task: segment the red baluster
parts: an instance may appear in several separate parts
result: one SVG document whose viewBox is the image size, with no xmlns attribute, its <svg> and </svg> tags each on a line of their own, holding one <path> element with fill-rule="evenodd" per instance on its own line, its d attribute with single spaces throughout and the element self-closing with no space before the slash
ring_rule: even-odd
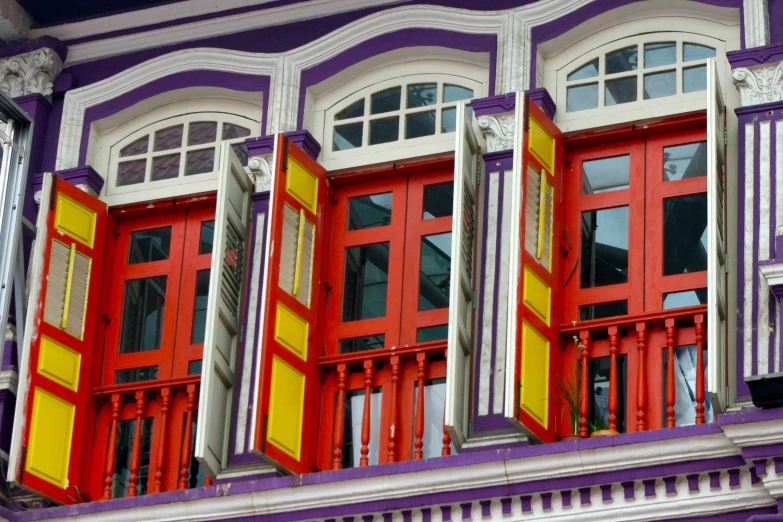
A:
<svg viewBox="0 0 783 522">
<path fill-rule="evenodd" d="M 424 412 L 424 383 L 426 364 L 426 353 L 420 352 L 416 354 L 417 368 L 418 393 L 417 397 L 416 414 L 414 452 L 414 460 L 418 460 L 423 458 L 423 452 Z"/>
<path fill-rule="evenodd" d="M 167 417 L 170 401 L 170 387 L 165 387 L 161 389 L 161 428 L 159 432 L 161 434 L 158 449 L 156 461 L 156 470 L 152 493 L 160 493 L 162 488 L 163 471 L 165 455 L 165 448 L 166 438 L 168 434 L 167 427 Z"/>
<path fill-rule="evenodd" d="M 205 486 L 203 487 L 208 487 L 212 485 L 213 484 L 213 480 L 209 475 L 205 475 L 203 485 Z"/>
<path fill-rule="evenodd" d="M 450 444 L 451 446 L 451 438 L 445 422 L 446 414 L 445 407 L 445 403 L 444 405 L 443 431 L 443 436 L 442 441 L 443 445 L 442 450 L 442 456 L 449 456 L 451 453 Z M 444 358 L 448 358 L 448 349 L 444 353 Z"/>
<path fill-rule="evenodd" d="M 117 428 L 120 406 L 120 394 L 113 394 L 111 397 L 111 419 L 109 431 L 109 438 L 104 475 L 104 484 L 102 500 L 107 500 L 111 499 L 112 493 L 113 474 L 115 465 L 116 453 L 116 440 Z"/>
<path fill-rule="evenodd" d="M 646 322 L 636 323 L 637 340 L 638 362 L 637 385 L 637 431 L 645 431 L 646 427 L 646 341 Z"/>
<path fill-rule="evenodd" d="M 590 332 L 587 330 L 582 330 L 579 334 L 581 349 L 581 375 L 579 395 L 579 437 L 588 437 L 587 419 L 589 412 L 588 360 L 588 356 L 590 341 Z"/>
<path fill-rule="evenodd" d="M 616 325 L 608 328 L 609 342 L 610 366 L 609 386 L 608 409 L 608 430 L 617 432 L 617 422 L 618 394 L 617 355 L 618 329 Z"/>
<path fill-rule="evenodd" d="M 136 496 L 137 490 L 138 473 L 140 465 L 141 439 L 142 435 L 141 428 L 143 412 L 146 400 L 146 391 L 135 391 L 136 410 L 134 436 L 132 446 L 130 465 L 130 473 L 128 489 L 126 496 L 131 497 Z"/>
<path fill-rule="evenodd" d="M 672 318 L 666 318 L 665 324 L 667 347 L 666 402 L 667 406 L 666 413 L 666 427 L 671 428 L 675 427 L 675 394 L 674 371 L 674 354 L 675 320 Z"/>
<path fill-rule="evenodd" d="M 696 375 L 696 388 L 695 392 L 696 398 L 696 413 L 695 424 L 705 424 L 705 419 L 704 413 L 705 407 L 704 403 L 705 399 L 704 367 L 703 352 L 703 338 L 704 318 L 704 314 L 698 314 L 694 316 L 695 332 L 695 338 L 697 354 Z"/>
<path fill-rule="evenodd" d="M 360 460 L 360 467 L 369 466 L 369 460 L 368 456 L 369 449 L 371 414 L 371 401 L 372 383 L 374 364 L 372 360 L 365 360 L 363 364 L 365 378 L 364 383 L 364 388 L 365 392 L 362 422 L 361 441 L 362 445 L 360 451 L 361 455 Z"/>
<path fill-rule="evenodd" d="M 186 389 L 187 395 L 187 402 L 185 423 L 183 441 L 181 451 L 181 458 L 180 465 L 178 489 L 187 489 L 188 482 L 187 479 L 191 456 L 192 434 L 192 423 L 193 413 L 195 406 L 195 394 L 196 384 L 188 384 Z"/>
<path fill-rule="evenodd" d="M 389 413 L 390 417 L 389 424 L 389 439 L 387 457 L 387 462 L 396 462 L 396 430 L 397 408 L 397 402 L 399 375 L 399 364 L 400 358 L 396 355 L 390 356 L 391 378 L 391 408 Z"/>
<path fill-rule="evenodd" d="M 341 363 L 337 365 L 338 383 L 338 388 L 333 441 L 334 440 L 332 470 L 342 469 L 342 453 L 344 422 L 344 400 L 346 381 L 346 363 Z"/>
</svg>

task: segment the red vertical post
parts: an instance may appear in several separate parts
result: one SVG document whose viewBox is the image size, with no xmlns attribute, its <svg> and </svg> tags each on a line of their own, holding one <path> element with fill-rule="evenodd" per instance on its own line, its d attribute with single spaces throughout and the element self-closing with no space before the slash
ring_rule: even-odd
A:
<svg viewBox="0 0 783 522">
<path fill-rule="evenodd" d="M 698 314 L 694 316 L 695 334 L 695 341 L 697 353 L 696 376 L 696 388 L 695 392 L 696 404 L 695 409 L 696 413 L 695 424 L 705 424 L 705 418 L 704 414 L 705 410 L 705 393 L 704 370 L 703 348 L 704 332 L 704 314 Z"/>
<path fill-rule="evenodd" d="M 137 492 L 137 486 L 138 474 L 140 463 L 141 428 L 143 412 L 146 400 L 146 393 L 144 390 L 135 392 L 136 410 L 134 435 L 132 445 L 130 464 L 130 473 L 128 489 L 126 496 L 131 497 L 136 496 Z"/>
<path fill-rule="evenodd" d="M 366 359 L 363 364 L 364 372 L 364 387 L 365 395 L 362 421 L 360 459 L 360 467 L 364 467 L 369 465 L 369 448 L 371 416 L 371 398 L 374 364 L 371 359 Z"/>
<path fill-rule="evenodd" d="M 646 427 L 646 334 L 646 322 L 636 323 L 638 361 L 637 384 L 637 431 L 645 431 Z"/>
<path fill-rule="evenodd" d="M 588 359 L 590 340 L 590 334 L 589 330 L 582 330 L 579 334 L 581 349 L 580 358 L 581 356 L 581 376 L 579 390 L 579 430 L 578 435 L 581 437 L 588 437 L 588 424 L 587 419 L 589 412 Z"/>
<path fill-rule="evenodd" d="M 209 475 L 205 475 L 203 485 L 205 486 L 203 487 L 208 487 L 212 485 L 213 484 L 213 480 L 212 479 Z"/>
<path fill-rule="evenodd" d="M 187 395 L 187 402 L 185 424 L 183 438 L 183 444 L 181 450 L 181 455 L 179 476 L 178 489 L 187 489 L 187 484 L 188 468 L 190 464 L 192 439 L 192 420 L 195 403 L 195 394 L 196 384 L 188 384 L 186 389 Z"/>
<path fill-rule="evenodd" d="M 116 438 L 120 404 L 120 394 L 111 394 L 111 421 L 109 431 L 109 438 L 104 475 L 104 484 L 102 500 L 107 500 L 111 499 L 114 467 L 115 467 L 116 451 Z"/>
<path fill-rule="evenodd" d="M 414 460 L 419 460 L 423 458 L 423 452 L 424 412 L 424 388 L 426 364 L 426 353 L 420 352 L 416 354 L 417 368 L 417 375 L 418 389 L 416 411 L 415 436 L 414 447 Z"/>
<path fill-rule="evenodd" d="M 675 321 L 672 317 L 665 319 L 665 326 L 667 346 L 666 401 L 667 406 L 666 413 L 666 427 L 671 428 L 675 427 L 675 394 L 674 371 L 674 351 Z"/>
<path fill-rule="evenodd" d="M 442 444 L 443 442 L 442 451 L 442 456 L 449 456 L 451 453 L 450 444 L 451 446 L 451 438 L 446 425 L 445 421 L 446 413 L 444 404 L 443 432 Z M 448 350 L 444 350 L 444 358 L 448 358 Z"/>
<path fill-rule="evenodd" d="M 342 469 L 342 453 L 344 422 L 344 401 L 347 373 L 347 367 L 345 363 L 341 363 L 336 366 L 338 377 L 338 387 L 334 429 L 333 440 L 333 455 L 332 470 Z"/>
<path fill-rule="evenodd" d="M 396 355 L 390 356 L 391 378 L 391 403 L 389 415 L 389 439 L 387 455 L 387 462 L 396 462 L 396 430 L 397 408 L 397 401 L 399 377 L 399 366 L 400 358 Z"/>
<path fill-rule="evenodd" d="M 160 397 L 161 399 L 161 422 L 159 442 L 156 460 L 156 469 L 152 493 L 160 493 L 162 489 L 164 461 L 165 459 L 165 451 L 166 439 L 168 434 L 167 425 L 167 418 L 170 402 L 170 387 L 165 387 L 161 389 Z"/>
<path fill-rule="evenodd" d="M 610 366 L 609 386 L 608 409 L 608 430 L 617 432 L 617 420 L 618 396 L 618 388 L 619 384 L 617 370 L 617 356 L 618 326 L 611 326 L 608 328 L 609 342 Z"/>
</svg>

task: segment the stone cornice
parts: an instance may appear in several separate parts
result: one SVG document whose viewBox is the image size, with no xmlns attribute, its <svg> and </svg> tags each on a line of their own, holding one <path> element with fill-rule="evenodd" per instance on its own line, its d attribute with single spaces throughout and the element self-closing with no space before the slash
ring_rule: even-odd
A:
<svg viewBox="0 0 783 522">
<path fill-rule="evenodd" d="M 36 50 L 0 59 L 0 89 L 6 94 L 13 98 L 33 94 L 41 94 L 45 96 L 51 96 L 54 88 L 54 82 L 64 66 L 59 54 L 53 48 L 45 47 Z"/>
<path fill-rule="evenodd" d="M 733 77 L 735 85 L 740 93 L 742 106 L 755 105 L 774 102 L 783 100 L 783 61 L 755 66 L 738 68 L 733 71 Z"/>
<path fill-rule="evenodd" d="M 513 145 L 515 136 L 515 129 L 516 125 L 514 112 L 508 112 L 496 114 L 486 115 L 478 117 L 478 126 L 487 144 L 487 152 L 491 153 L 504 150 L 513 149 Z"/>
</svg>

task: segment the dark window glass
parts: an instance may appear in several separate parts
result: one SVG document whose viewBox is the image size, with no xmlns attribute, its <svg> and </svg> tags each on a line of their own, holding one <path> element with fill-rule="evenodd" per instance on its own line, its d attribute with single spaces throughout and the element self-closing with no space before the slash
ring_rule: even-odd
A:
<svg viewBox="0 0 783 522">
<path fill-rule="evenodd" d="M 697 350 L 696 345 L 688 345 L 674 348 L 675 415 L 675 426 L 695 425 L 696 389 Z M 666 426 L 667 408 L 666 396 L 668 355 L 668 348 L 664 347 L 662 351 L 662 426 Z M 704 403 L 704 415 L 706 424 L 714 422 L 714 410 L 709 395 L 705 392 Z M 708 357 L 707 344 L 703 344 L 704 378 L 705 389 L 707 389 L 708 381 Z"/>
<path fill-rule="evenodd" d="M 344 395 L 344 429 L 342 451 L 342 468 L 348 468 L 359 467 L 360 463 L 362 442 L 361 437 L 363 415 L 365 396 L 365 389 L 346 391 Z M 368 444 L 369 454 L 368 452 L 369 465 L 378 465 L 378 455 L 380 436 L 381 397 L 381 388 L 372 388 L 370 396 L 370 439 Z"/>
<path fill-rule="evenodd" d="M 132 232 L 130 236 L 128 256 L 128 264 L 132 264 L 164 260 L 168 259 L 169 255 L 171 234 L 171 227 L 166 227 L 143 230 Z"/>
<path fill-rule="evenodd" d="M 652 99 L 669 96 L 676 94 L 676 71 L 666 71 L 663 72 L 644 75 L 644 99 Z"/>
<path fill-rule="evenodd" d="M 628 241 L 629 235 L 628 206 L 582 212 L 581 275 L 581 288 L 587 288 L 628 282 Z"/>
<path fill-rule="evenodd" d="M 649 43 L 644 45 L 644 67 L 647 68 L 672 64 L 676 62 L 676 42 L 667 42 L 665 43 Z"/>
<path fill-rule="evenodd" d="M 187 152 L 186 157 L 186 166 L 185 175 L 192 175 L 212 172 L 215 167 L 215 151 L 214 147 L 209 149 L 205 149 Z"/>
<path fill-rule="evenodd" d="M 392 201 L 392 192 L 355 197 L 349 198 L 349 202 L 347 230 L 359 230 L 363 229 L 389 225 L 391 223 Z"/>
<path fill-rule="evenodd" d="M 350 247 L 346 249 L 342 315 L 342 320 L 347 322 L 356 320 L 382 317 L 386 315 L 386 301 L 388 280 L 389 242 Z"/>
<path fill-rule="evenodd" d="M 407 95 L 406 108 L 414 108 L 433 105 L 437 102 L 437 83 L 423 83 L 421 84 L 412 84 L 407 86 Z"/>
<path fill-rule="evenodd" d="M 586 64 L 577 69 L 569 74 L 567 78 L 568 81 L 573 81 L 585 79 L 594 77 L 598 75 L 598 58 L 595 58 Z"/>
<path fill-rule="evenodd" d="M 196 275 L 196 288 L 194 302 L 194 307 L 191 338 L 191 344 L 199 344 L 204 342 L 206 319 L 207 304 L 210 278 L 210 269 L 199 270 Z"/>
<path fill-rule="evenodd" d="M 444 84 L 443 89 L 443 103 L 455 102 L 456 101 L 471 99 L 473 98 L 473 91 L 470 89 L 462 87 L 456 85 Z"/>
<path fill-rule="evenodd" d="M 199 254 L 211 254 L 213 250 L 214 230 L 214 220 L 210 220 L 208 221 L 203 221 L 201 224 L 199 248 Z"/>
<path fill-rule="evenodd" d="M 127 145 L 120 150 L 120 157 L 124 157 L 138 155 L 147 153 L 148 149 L 149 135 L 145 135 L 147 136 L 142 137 Z"/>
<path fill-rule="evenodd" d="M 705 176 L 707 175 L 707 142 L 702 142 L 664 147 L 663 152 L 663 181 L 670 181 Z"/>
<path fill-rule="evenodd" d="M 188 366 L 188 375 L 200 375 L 202 372 L 202 365 L 203 361 L 201 359 L 197 360 L 189 361 Z"/>
<path fill-rule="evenodd" d="M 339 126 L 334 127 L 333 134 L 333 150 L 336 151 L 346 150 L 362 146 L 363 123 L 357 123 Z"/>
<path fill-rule="evenodd" d="M 198 461 L 195 457 L 196 441 L 196 435 L 198 420 L 198 412 L 193 412 L 191 423 L 191 434 L 190 461 L 187 470 L 187 489 L 191 489 L 203 486 L 206 474 L 204 469 L 202 469 Z M 187 415 L 184 413 L 182 424 L 183 428 L 182 432 L 183 436 L 180 446 L 184 445 L 184 440 L 185 428 L 187 424 Z"/>
<path fill-rule="evenodd" d="M 419 310 L 428 310 L 449 307 L 449 295 L 451 263 L 451 232 L 422 236 L 419 283 Z"/>
<path fill-rule="evenodd" d="M 592 109 L 598 106 L 598 83 L 591 83 L 591 84 L 569 87 L 567 89 L 567 99 L 566 104 L 567 108 L 567 112 L 575 112 L 583 110 Z"/>
<path fill-rule="evenodd" d="M 115 449 L 115 462 L 111 488 L 112 492 L 112 498 L 120 498 L 126 496 L 130 483 L 131 471 L 130 473 L 131 455 L 133 447 L 136 419 L 118 421 L 117 426 Z M 139 461 L 136 483 L 137 495 L 144 495 L 147 491 L 151 450 L 153 418 L 142 418 L 140 431 L 141 435 Z"/>
<path fill-rule="evenodd" d="M 209 143 L 213 143 L 216 139 L 217 135 L 217 122 L 194 122 L 189 124 L 188 139 L 188 145 L 197 145 Z"/>
<path fill-rule="evenodd" d="M 448 337 L 448 325 L 438 325 L 436 326 L 426 327 L 417 329 L 416 343 L 421 343 L 440 340 L 446 340 Z"/>
<path fill-rule="evenodd" d="M 423 219 L 451 216 L 453 212 L 453 190 L 454 192 L 453 182 L 446 182 L 432 185 L 425 185 L 423 193 Z"/>
<path fill-rule="evenodd" d="M 689 290 L 685 291 L 666 293 L 663 296 L 663 309 L 665 310 L 699 305 L 707 303 L 707 291 L 706 287 L 701 289 Z"/>
<path fill-rule="evenodd" d="M 124 186 L 143 183 L 145 179 L 147 161 L 144 159 L 137 160 L 122 162 L 118 164 L 117 186 Z"/>
<path fill-rule="evenodd" d="M 179 174 L 180 160 L 180 155 L 178 152 L 177 154 L 160 156 L 153 158 L 151 180 L 154 181 L 176 178 Z"/>
<path fill-rule="evenodd" d="M 370 129 L 369 144 L 372 145 L 392 142 L 398 140 L 399 136 L 399 117 L 394 117 L 390 118 L 386 118 L 370 121 Z"/>
<path fill-rule="evenodd" d="M 153 151 L 157 152 L 179 148 L 182 146 L 183 130 L 183 125 L 181 124 L 160 130 L 155 132 L 154 145 Z"/>
<path fill-rule="evenodd" d="M 613 80 L 609 80 L 605 82 L 605 105 L 609 106 L 637 101 L 637 77 L 630 77 Z"/>
<path fill-rule="evenodd" d="M 707 72 L 706 65 L 700 65 L 702 66 L 691 67 L 683 69 L 683 92 L 686 93 L 701 91 L 706 90 L 707 85 Z"/>
<path fill-rule="evenodd" d="M 342 110 L 335 115 L 335 119 L 336 121 L 348 119 L 363 116 L 364 112 L 365 104 L 364 98 L 362 98 Z"/>
<path fill-rule="evenodd" d="M 456 108 L 446 108 L 441 110 L 441 132 L 444 133 L 454 132 L 456 129 Z"/>
<path fill-rule="evenodd" d="M 709 58 L 715 56 L 715 49 L 710 47 L 691 43 L 683 43 L 683 61 L 689 61 Z"/>
<path fill-rule="evenodd" d="M 588 160 L 582 162 L 582 194 L 591 194 L 626 189 L 629 187 L 630 172 L 630 155 L 622 155 L 613 157 Z"/>
<path fill-rule="evenodd" d="M 115 372 L 115 384 L 121 384 L 158 379 L 158 366 L 149 366 L 147 367 L 119 370 Z"/>
<path fill-rule="evenodd" d="M 609 413 L 608 409 L 609 389 L 610 357 L 589 358 L 588 365 L 588 392 L 589 396 L 588 431 L 592 431 L 609 428 Z M 626 405 L 627 383 L 627 356 L 617 354 L 618 394 L 618 405 L 616 413 L 617 421 L 617 431 L 621 433 L 626 432 Z M 580 369 L 582 364 L 580 360 L 579 365 Z"/>
<path fill-rule="evenodd" d="M 625 315 L 628 315 L 628 304 L 627 300 L 621 300 L 619 301 L 608 302 L 589 305 L 584 305 L 579 307 L 579 319 L 580 321 Z"/>
<path fill-rule="evenodd" d="M 424 459 L 440 457 L 443 446 L 443 421 L 446 387 L 446 379 L 435 379 L 424 382 L 424 405 L 423 409 L 424 423 L 424 429 L 422 439 L 422 450 Z M 418 404 L 419 383 L 417 381 L 414 385 L 414 410 L 413 427 L 411 442 L 411 455 L 414 455 L 416 438 L 415 433 L 416 419 L 419 413 L 417 408 Z"/>
<path fill-rule="evenodd" d="M 250 135 L 250 129 L 242 127 L 241 126 L 228 123 L 224 123 L 222 131 L 222 140 L 227 140 L 239 138 L 246 137 Z"/>
<path fill-rule="evenodd" d="M 248 151 L 246 145 L 243 143 L 237 143 L 232 145 L 233 150 L 240 162 L 244 166 L 248 166 Z"/>
<path fill-rule="evenodd" d="M 385 338 L 384 334 L 378 334 L 366 336 L 340 340 L 339 353 L 352 353 L 381 348 L 384 348 Z"/>
<path fill-rule="evenodd" d="M 663 275 L 671 275 L 707 270 L 707 193 L 666 198 L 663 202 Z"/>
<path fill-rule="evenodd" d="M 157 276 L 148 278 L 126 281 L 123 309 L 119 353 L 131 353 L 159 349 L 161 340 L 167 276 Z"/>
<path fill-rule="evenodd" d="M 405 139 L 409 139 L 433 135 L 435 134 L 436 126 L 436 111 L 427 111 L 406 115 Z"/>
<path fill-rule="evenodd" d="M 635 70 L 637 69 L 638 59 L 638 50 L 636 45 L 622 49 L 606 54 L 605 71 L 606 74 L 612 74 Z"/>
<path fill-rule="evenodd" d="M 401 87 L 395 87 L 375 93 L 371 95 L 371 114 L 378 114 L 398 110 L 400 109 Z"/>
</svg>

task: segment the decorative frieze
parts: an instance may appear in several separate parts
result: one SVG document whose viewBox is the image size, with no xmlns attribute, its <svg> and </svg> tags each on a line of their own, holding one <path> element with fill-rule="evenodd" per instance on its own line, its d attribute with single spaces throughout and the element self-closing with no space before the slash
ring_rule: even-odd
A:
<svg viewBox="0 0 783 522">
<path fill-rule="evenodd" d="M 733 71 L 734 82 L 740 93 L 742 106 L 756 105 L 766 103 L 783 101 L 783 62 L 755 66 L 738 68 Z"/>
<path fill-rule="evenodd" d="M 0 90 L 13 98 L 31 94 L 41 94 L 45 96 L 51 96 L 54 86 L 54 82 L 63 68 L 63 63 L 59 55 L 52 48 L 42 48 L 33 51 L 1 59 L 0 64 Z"/>
<path fill-rule="evenodd" d="M 487 152 L 491 153 L 500 151 L 513 149 L 515 134 L 515 118 L 513 112 L 479 116 L 477 120 L 479 128 L 487 144 Z"/>
<path fill-rule="evenodd" d="M 255 176 L 255 188 L 256 192 L 262 192 L 271 190 L 272 174 L 272 163 L 271 159 L 272 153 L 269 154 L 250 157 L 248 161 L 248 167 Z"/>
</svg>

